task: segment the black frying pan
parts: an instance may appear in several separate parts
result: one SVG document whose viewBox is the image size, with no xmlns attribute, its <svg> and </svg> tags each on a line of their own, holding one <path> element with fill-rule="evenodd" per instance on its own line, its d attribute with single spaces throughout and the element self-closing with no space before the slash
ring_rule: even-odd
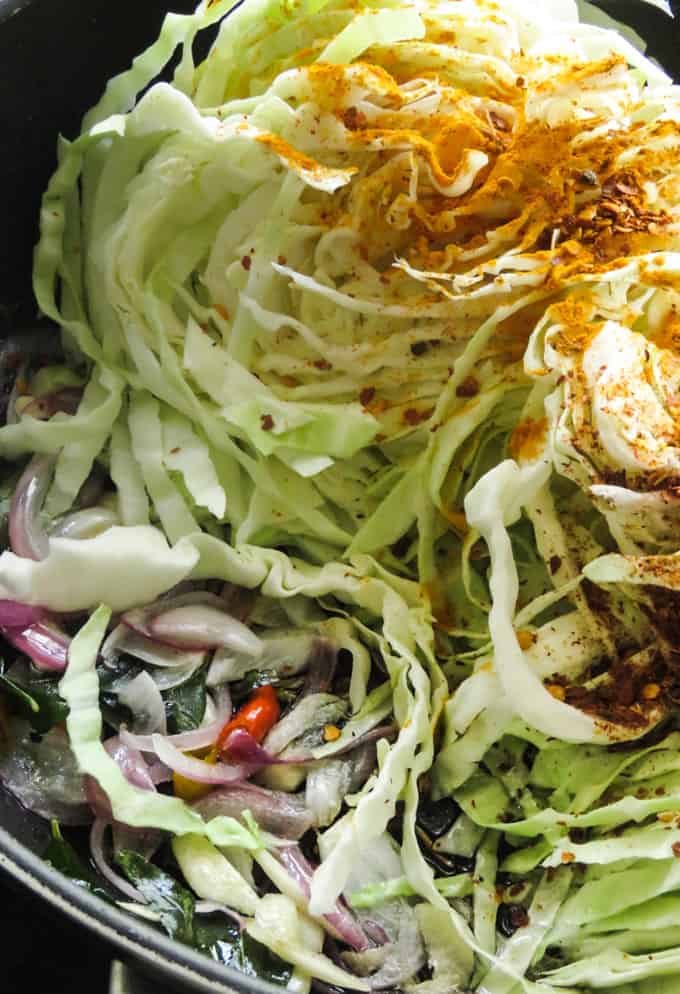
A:
<svg viewBox="0 0 680 994">
<path fill-rule="evenodd" d="M 0 329 L 36 321 L 30 281 L 32 251 L 36 240 L 39 200 L 53 167 L 56 133 L 76 136 L 83 112 L 97 100 L 108 78 L 128 65 L 132 57 L 155 37 L 167 7 L 183 13 L 195 8 L 195 0 L 0 0 L 0 222 L 4 236 L 0 256 Z M 167 994 L 185 991 L 255 994 L 280 994 L 280 988 L 229 970 L 193 950 L 176 943 L 149 926 L 77 887 L 40 858 L 48 840 L 46 823 L 24 811 L 13 799 L 0 792 L 0 867 L 41 898 L 110 943 L 156 978 L 157 989 Z M 680 82 L 680 0 L 670 0 L 677 20 L 641 0 L 597 0 L 598 7 L 634 28 L 647 42 L 649 52 Z"/>
</svg>

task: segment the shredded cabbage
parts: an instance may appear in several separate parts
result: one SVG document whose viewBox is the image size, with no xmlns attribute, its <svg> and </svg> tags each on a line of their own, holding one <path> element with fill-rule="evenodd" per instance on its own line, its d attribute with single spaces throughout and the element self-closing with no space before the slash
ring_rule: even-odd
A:
<svg viewBox="0 0 680 994">
<path fill-rule="evenodd" d="M 33 282 L 40 310 L 60 327 L 66 363 L 33 379 L 47 394 L 84 387 L 75 412 L 38 417 L 20 403 L 0 433 L 0 457 L 13 462 L 37 452 L 55 456 L 55 472 L 42 513 L 46 520 L 79 508 L 94 480 L 110 526 L 91 538 L 51 537 L 44 560 L 0 554 L 0 598 L 69 616 L 93 612 L 72 642 L 60 688 L 74 761 L 106 794 L 118 823 L 170 832 L 178 867 L 196 895 L 247 915 L 246 932 L 294 966 L 290 989 L 308 991 L 313 979 L 359 991 L 393 985 L 420 994 L 463 988 L 483 994 L 552 994 L 576 989 L 658 994 L 680 983 L 680 826 L 680 741 L 676 723 L 680 537 L 678 404 L 680 317 L 680 90 L 639 49 L 639 38 L 586 4 L 565 0 L 359 0 L 203 1 L 192 15 L 167 15 L 158 39 L 108 86 L 74 141 L 59 140 L 59 165 L 44 195 Z M 181 715 L 209 727 L 224 684 L 240 693 L 269 680 L 280 696 L 306 694 L 269 735 L 260 781 L 296 791 L 309 772 L 295 754 L 351 783 L 346 757 L 358 742 L 370 747 L 371 769 L 338 812 L 338 796 L 315 803 L 320 861 L 310 881 L 290 883 L 275 852 L 285 841 L 223 814 L 205 821 L 172 781 L 176 796 L 130 784 L 102 744 L 99 651 L 112 613 L 151 605 L 180 584 L 193 595 L 214 583 L 263 641 L 259 659 L 219 649 L 210 662 L 170 645 L 138 657 Z M 324 955 L 320 924 L 340 908 L 372 940 L 336 963 Z M 307 689 L 317 640 L 333 645 L 343 688 Z M 249 870 L 252 855 L 282 893 L 259 894 Z M 428 805 L 454 812 L 440 832 L 427 823 Z M 208 31 L 209 55 L 197 64 L 194 55 Z"/>
</svg>

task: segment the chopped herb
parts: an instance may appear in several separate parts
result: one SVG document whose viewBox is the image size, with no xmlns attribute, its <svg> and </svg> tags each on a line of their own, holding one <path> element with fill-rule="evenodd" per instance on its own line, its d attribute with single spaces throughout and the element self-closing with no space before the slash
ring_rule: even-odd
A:
<svg viewBox="0 0 680 994">
<path fill-rule="evenodd" d="M 162 925 L 171 937 L 191 946 L 195 941 L 194 918 L 195 902 L 193 895 L 170 875 L 152 864 L 138 853 L 128 850 L 123 850 L 116 855 L 116 862 L 130 882 L 137 887 L 150 909 L 158 914 Z"/>
<path fill-rule="evenodd" d="M 48 732 L 52 727 L 61 723 L 65 720 L 69 712 L 68 706 L 59 695 L 58 680 L 40 673 L 28 664 L 14 672 L 11 678 L 4 673 L 0 673 L 0 688 L 10 697 L 14 711 L 29 721 L 33 730 L 41 734 Z"/>
<path fill-rule="evenodd" d="M 97 876 L 91 867 L 85 863 L 71 843 L 64 839 L 61 833 L 59 824 L 55 819 L 51 824 L 51 839 L 42 857 L 58 870 L 78 885 L 110 901 L 110 896 L 107 891 L 98 884 Z"/>
<path fill-rule="evenodd" d="M 164 696 L 169 729 L 171 733 L 176 733 L 190 731 L 198 728 L 205 714 L 207 699 L 205 680 L 205 672 L 201 669 L 194 674 L 191 678 L 179 686 L 171 689 Z"/>
</svg>

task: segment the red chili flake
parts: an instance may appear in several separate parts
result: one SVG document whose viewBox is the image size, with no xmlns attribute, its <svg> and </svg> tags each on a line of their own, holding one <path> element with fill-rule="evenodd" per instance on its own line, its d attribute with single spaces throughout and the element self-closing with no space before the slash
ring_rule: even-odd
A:
<svg viewBox="0 0 680 994">
<path fill-rule="evenodd" d="M 480 387 L 478 380 L 474 376 L 470 375 L 461 382 L 456 389 L 456 396 L 463 398 L 468 397 L 474 397 L 479 393 Z"/>
<path fill-rule="evenodd" d="M 564 864 L 568 864 L 574 862 L 575 858 L 574 852 L 563 851 L 561 855 L 561 862 Z"/>
<path fill-rule="evenodd" d="M 374 397 L 376 392 L 374 387 L 368 387 L 361 390 L 359 397 L 360 403 L 364 406 L 370 404 Z"/>
<path fill-rule="evenodd" d="M 262 414 L 261 417 L 261 427 L 263 431 L 271 431 L 274 426 L 274 421 L 273 417 L 269 414 Z"/>
<path fill-rule="evenodd" d="M 324 359 L 320 359 L 315 361 L 314 361 L 313 365 L 320 370 L 328 370 L 332 369 L 332 364 L 328 360 Z"/>
<path fill-rule="evenodd" d="M 180 453 L 181 449 L 178 445 L 170 450 L 170 454 L 175 454 Z"/>
<path fill-rule="evenodd" d="M 553 555 L 549 561 L 549 569 L 552 576 L 560 569 L 562 562 L 561 557 L 557 555 Z"/>
<path fill-rule="evenodd" d="M 677 842 L 672 845 L 672 851 L 673 855 L 677 858 L 680 858 L 680 842 Z"/>
<path fill-rule="evenodd" d="M 411 426 L 416 426 L 429 419 L 429 418 L 433 412 L 432 408 L 423 411 L 419 411 L 414 408 L 408 408 L 403 412 L 402 420 L 407 424 Z"/>
<path fill-rule="evenodd" d="M 364 114 L 354 106 L 351 106 L 344 111 L 342 115 L 342 119 L 345 126 L 349 130 L 356 130 L 361 127 L 365 126 L 367 120 Z"/>
<path fill-rule="evenodd" d="M 250 270 L 252 261 L 250 256 L 246 255 L 242 257 L 241 262 L 242 267 L 247 271 Z"/>
</svg>

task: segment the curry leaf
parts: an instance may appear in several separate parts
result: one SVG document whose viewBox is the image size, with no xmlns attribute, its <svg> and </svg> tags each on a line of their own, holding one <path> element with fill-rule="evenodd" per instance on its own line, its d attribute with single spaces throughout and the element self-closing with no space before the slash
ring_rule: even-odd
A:
<svg viewBox="0 0 680 994">
<path fill-rule="evenodd" d="M 151 863 L 138 853 L 128 850 L 121 850 L 116 856 L 116 861 L 127 877 L 137 888 L 145 900 L 149 908 L 158 914 L 162 925 L 171 937 L 190 945 L 194 945 L 194 918 L 195 900 L 192 894 L 171 876 Z"/>
</svg>

